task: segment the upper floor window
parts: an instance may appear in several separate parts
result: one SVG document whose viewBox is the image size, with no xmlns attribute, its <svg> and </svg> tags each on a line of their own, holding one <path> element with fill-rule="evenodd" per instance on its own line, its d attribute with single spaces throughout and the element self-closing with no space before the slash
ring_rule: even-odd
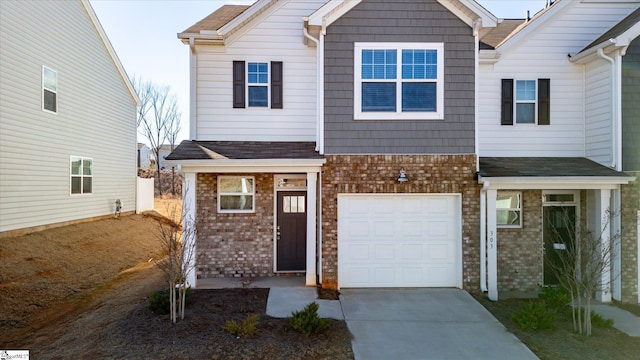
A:
<svg viewBox="0 0 640 360">
<path fill-rule="evenodd" d="M 443 74 L 444 47 L 442 43 L 356 43 L 354 58 L 356 72 L 354 84 L 354 114 L 356 119 L 372 120 L 403 119 L 443 119 L 443 101 L 444 97 Z"/>
<path fill-rule="evenodd" d="M 527 124 L 550 125 L 550 79 L 524 80 L 502 79 L 502 102 L 501 125 L 513 125 L 515 117 L 515 124 Z"/>
<path fill-rule="evenodd" d="M 283 109 L 283 63 L 274 61 L 270 62 L 255 62 L 233 61 L 233 108 L 243 108 L 247 107 L 247 97 L 248 99 L 248 107 L 253 108 L 266 108 L 279 109 Z"/>
<path fill-rule="evenodd" d="M 71 156 L 70 160 L 71 194 L 92 194 L 92 180 L 93 176 L 92 171 L 92 159 L 83 157 Z"/>
<path fill-rule="evenodd" d="M 249 62 L 247 66 L 248 68 L 247 75 L 248 73 L 248 97 L 249 107 L 268 107 L 268 86 L 269 80 L 268 63 L 256 63 Z"/>
<path fill-rule="evenodd" d="M 42 82 L 43 89 L 42 98 L 42 106 L 43 110 L 55 113 L 57 113 L 57 72 L 43 65 Z"/>
</svg>

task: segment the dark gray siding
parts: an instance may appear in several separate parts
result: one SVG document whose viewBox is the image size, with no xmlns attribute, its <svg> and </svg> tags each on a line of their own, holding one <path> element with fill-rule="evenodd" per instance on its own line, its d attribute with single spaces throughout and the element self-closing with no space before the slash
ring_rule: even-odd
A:
<svg viewBox="0 0 640 360">
<path fill-rule="evenodd" d="M 325 43 L 325 154 L 451 154 L 474 153 L 475 140 L 474 133 L 474 41 L 471 28 L 434 0 L 365 0 L 328 28 Z M 444 42 L 444 93 L 445 120 L 379 121 L 354 120 L 353 90 L 354 86 L 354 42 Z"/>
<path fill-rule="evenodd" d="M 622 144 L 623 170 L 628 171 L 640 171 L 640 38 L 636 38 L 629 46 L 626 54 L 623 58 L 622 73 Z"/>
</svg>

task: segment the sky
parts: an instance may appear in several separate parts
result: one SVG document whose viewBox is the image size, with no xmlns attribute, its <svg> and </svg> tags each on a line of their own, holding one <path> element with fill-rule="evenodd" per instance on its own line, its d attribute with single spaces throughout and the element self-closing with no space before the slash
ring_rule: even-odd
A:
<svg viewBox="0 0 640 360">
<path fill-rule="evenodd" d="M 181 115 L 181 131 L 177 141 L 188 139 L 189 119 L 189 49 L 177 37 L 177 33 L 183 31 L 225 4 L 251 4 L 255 0 L 89 0 L 100 22 L 129 77 L 141 77 L 158 85 L 169 86 L 177 97 Z M 479 0 L 478 2 L 498 18 L 525 18 L 529 9 L 532 16 L 545 6 L 546 0 Z M 146 142 L 140 134 L 137 139 L 141 142 Z"/>
</svg>

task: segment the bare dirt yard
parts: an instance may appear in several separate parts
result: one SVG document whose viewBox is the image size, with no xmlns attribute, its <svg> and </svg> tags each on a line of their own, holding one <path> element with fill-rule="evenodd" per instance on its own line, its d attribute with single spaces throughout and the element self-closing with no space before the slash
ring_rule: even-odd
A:
<svg viewBox="0 0 640 360">
<path fill-rule="evenodd" d="M 133 215 L 58 228 L 19 237 L 0 239 L 0 349 L 28 349 L 33 357 L 39 359 L 94 359 L 98 358 L 157 359 L 193 359 L 197 358 L 228 359 L 353 359 L 350 334 L 344 322 L 332 320 L 331 327 L 323 334 L 307 337 L 291 329 L 286 319 L 276 319 L 265 315 L 268 289 L 193 290 L 190 294 L 185 319 L 172 326 L 167 315 L 156 315 L 147 308 L 148 296 L 154 291 L 166 288 L 163 273 L 153 264 L 160 256 L 160 244 L 156 237 L 158 225 L 154 218 L 140 215 Z M 242 320 L 249 314 L 258 314 L 257 336 L 237 339 L 220 328 L 228 320 Z"/>
</svg>

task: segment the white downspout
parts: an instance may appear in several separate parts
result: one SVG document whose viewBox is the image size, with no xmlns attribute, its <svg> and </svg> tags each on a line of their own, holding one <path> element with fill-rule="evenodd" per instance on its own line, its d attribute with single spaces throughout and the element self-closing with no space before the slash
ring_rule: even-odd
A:
<svg viewBox="0 0 640 360">
<path fill-rule="evenodd" d="M 482 292 L 487 292 L 486 269 L 486 192 L 490 184 L 489 181 L 485 181 L 481 190 L 480 195 L 480 284 Z"/>
<path fill-rule="evenodd" d="M 612 149 L 611 158 L 611 167 L 617 170 L 617 143 L 616 139 L 617 129 L 617 120 L 616 97 L 616 81 L 615 76 L 616 74 L 615 63 L 614 59 L 604 54 L 603 48 L 599 48 L 597 53 L 601 58 L 607 61 L 611 64 L 611 113 L 612 117 L 611 124 L 611 151 Z"/>
<path fill-rule="evenodd" d="M 482 22 L 481 18 L 477 18 L 479 19 L 474 20 L 472 27 L 473 27 L 474 45 L 474 65 L 475 69 L 474 78 L 474 110 L 475 132 L 474 130 L 475 138 L 476 169 L 476 173 L 480 170 L 479 161 L 480 152 L 479 149 L 479 126 L 478 107 L 479 99 L 478 101 L 479 81 L 479 30 Z"/>
<path fill-rule="evenodd" d="M 320 85 L 321 81 L 320 76 L 321 73 L 320 68 L 320 59 L 322 55 L 320 51 L 319 40 L 313 37 L 308 31 L 308 18 L 304 18 L 303 31 L 304 36 L 308 39 L 315 43 L 317 51 L 316 72 L 316 89 L 317 93 L 316 100 L 316 145 L 315 150 L 320 152 L 320 140 L 321 136 L 320 131 L 320 124 L 322 121 L 320 116 L 321 112 L 320 103 L 321 96 L 320 89 Z"/>
<path fill-rule="evenodd" d="M 197 103 L 197 57 L 196 53 L 194 37 L 189 37 L 190 59 L 190 106 L 189 139 L 193 140 L 197 139 L 197 113 L 196 109 Z"/>
</svg>

